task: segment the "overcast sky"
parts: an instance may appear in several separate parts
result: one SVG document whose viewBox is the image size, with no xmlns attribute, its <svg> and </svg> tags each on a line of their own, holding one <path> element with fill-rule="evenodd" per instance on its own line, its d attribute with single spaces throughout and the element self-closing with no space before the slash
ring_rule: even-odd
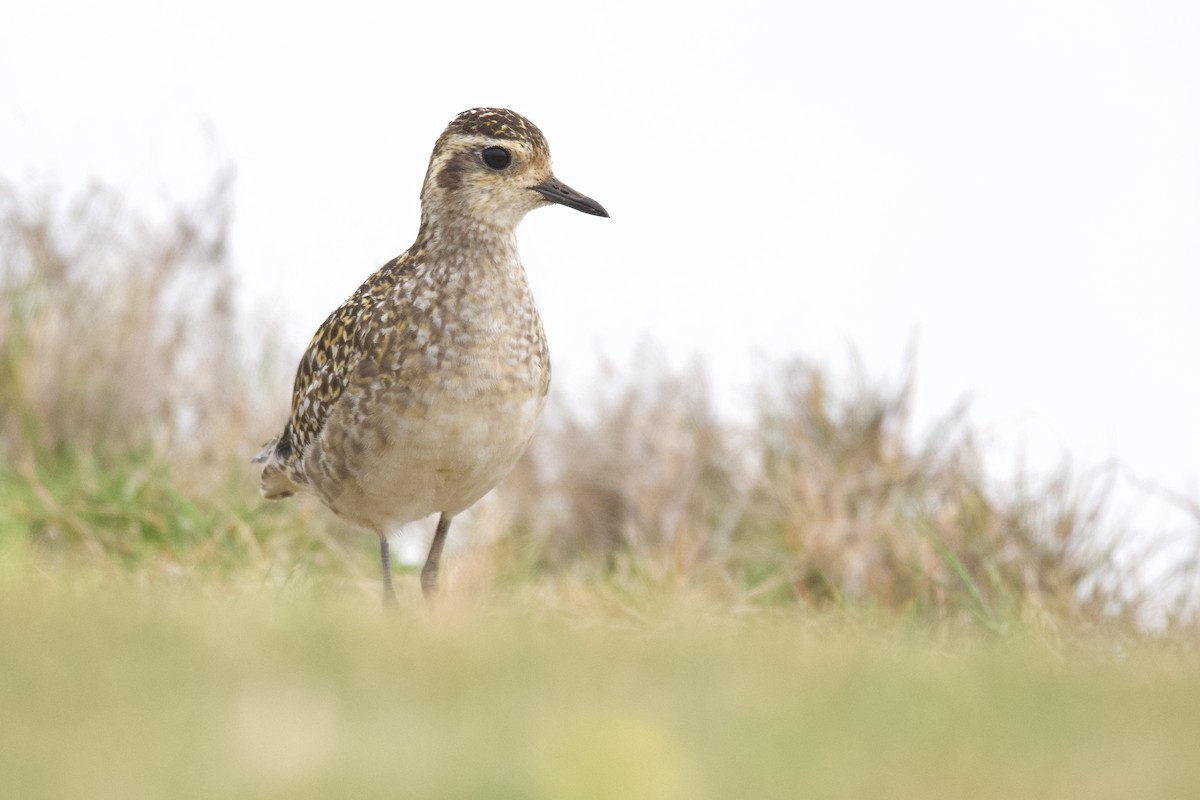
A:
<svg viewBox="0 0 1200 800">
<path fill-rule="evenodd" d="M 1080 468 L 1117 458 L 1132 475 L 1200 496 L 1200 4 L 1181 2 L 926 2 L 674 4 L 343 3 L 320 10 L 300 4 L 112 1 L 8 4 L 0 20 L 0 179 L 75 186 L 94 176 L 125 190 L 146 211 L 198 196 L 225 163 L 236 167 L 234 253 L 248 306 L 285 312 L 297 356 L 311 331 L 369 272 L 410 245 L 417 226 L 419 188 L 434 139 L 456 112 L 477 105 L 510 106 L 534 120 L 551 140 L 557 176 L 606 205 L 611 221 L 550 207 L 530 215 L 521 231 L 523 256 L 549 332 L 559 391 L 581 390 L 601 353 L 622 361 L 643 335 L 680 363 L 697 354 L 706 360 L 727 409 L 746 400 L 754 373 L 774 359 L 796 356 L 842 369 L 850 346 L 860 351 L 871 376 L 896 378 L 909 340 L 917 337 L 919 414 L 926 421 L 968 395 L 1000 475 L 1021 455 L 1039 469 L 1069 458 Z"/>
</svg>

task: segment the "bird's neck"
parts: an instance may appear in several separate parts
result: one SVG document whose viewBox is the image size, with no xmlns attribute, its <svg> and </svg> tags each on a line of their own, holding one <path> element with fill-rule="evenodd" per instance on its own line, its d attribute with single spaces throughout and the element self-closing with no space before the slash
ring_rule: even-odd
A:
<svg viewBox="0 0 1200 800">
<path fill-rule="evenodd" d="M 488 262 L 498 265 L 519 263 L 515 226 L 491 223 L 460 215 L 439 214 L 435 211 L 423 210 L 421 227 L 415 245 L 429 255 L 434 263 L 452 263 L 461 259 L 474 262 Z"/>
</svg>

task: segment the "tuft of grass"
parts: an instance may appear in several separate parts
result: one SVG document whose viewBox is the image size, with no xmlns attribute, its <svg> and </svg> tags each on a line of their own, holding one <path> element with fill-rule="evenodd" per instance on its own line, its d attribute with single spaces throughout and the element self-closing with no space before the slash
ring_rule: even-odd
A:
<svg viewBox="0 0 1200 800">
<path fill-rule="evenodd" d="M 164 222 L 150 220 L 125 207 L 116 192 L 98 185 L 66 204 L 51 192 L 22 194 L 0 184 L 0 355 L 0 452 L 11 459 L 80 450 L 108 454 L 150 448 L 162 451 L 196 451 L 204 440 L 222 446 L 242 411 L 240 370 L 231 267 L 228 257 L 228 178 L 219 179 L 209 195 L 191 207 L 180 207 Z"/>
<path fill-rule="evenodd" d="M 544 574 L 589 563 L 591 570 L 674 586 L 704 587 L 735 604 L 885 609 L 936 624 L 982 627 L 998 634 L 1015 621 L 1056 619 L 1085 627 L 1116 618 L 1133 625 L 1141 610 L 1134 566 L 1123 565 L 1112 554 L 1123 542 L 1103 527 L 1106 492 L 1102 480 L 1063 473 L 1043 481 L 989 482 L 964 409 L 956 410 L 923 436 L 911 425 L 912 372 L 896 387 L 875 387 L 864 379 L 843 392 L 831 390 L 824 372 L 799 361 L 781 365 L 763 381 L 756 418 L 742 426 L 717 418 L 708 399 L 708 383 L 699 367 L 674 374 L 650 353 L 626 376 L 611 370 L 600 379 L 592 408 L 568 409 L 553 404 L 528 456 L 491 501 L 507 509 L 509 529 Z"/>
<path fill-rule="evenodd" d="M 335 579 L 360 579 L 371 565 L 352 556 L 347 533 L 304 502 L 288 507 L 262 504 L 249 460 L 255 443 L 283 412 L 286 396 L 265 400 L 264 384 L 279 382 L 280 371 L 270 365 L 269 348 L 244 348 L 244 326 L 234 308 L 234 274 L 228 255 L 230 181 L 222 175 L 206 196 L 155 221 L 128 209 L 114 190 L 97 185 L 66 203 L 50 191 L 23 193 L 0 183 L 0 547 L 21 550 L 44 570 L 82 562 L 107 574 L 130 572 L 152 580 L 220 580 L 284 582 L 306 572 Z"/>
</svg>

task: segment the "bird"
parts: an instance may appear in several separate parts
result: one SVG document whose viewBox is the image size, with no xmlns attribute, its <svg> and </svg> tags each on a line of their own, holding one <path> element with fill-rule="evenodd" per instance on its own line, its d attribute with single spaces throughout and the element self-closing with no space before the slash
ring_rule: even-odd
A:
<svg viewBox="0 0 1200 800">
<path fill-rule="evenodd" d="M 437 595 L 441 555 L 453 517 L 471 506 L 505 477 L 529 445 L 549 390 L 551 368 L 545 333 L 517 248 L 516 227 L 530 210 L 555 204 L 604 218 L 610 215 L 599 203 L 559 180 L 553 173 L 547 139 L 526 117 L 505 108 L 474 108 L 456 115 L 436 140 L 422 186 L 420 227 L 412 247 L 377 270 L 319 326 L 297 368 L 287 423 L 253 460 L 262 464 L 260 494 L 272 501 L 303 493 L 314 495 L 339 518 L 379 537 L 384 606 L 396 603 L 387 535 L 396 528 L 437 513 L 440 517 L 419 580 L 427 602 Z"/>
</svg>

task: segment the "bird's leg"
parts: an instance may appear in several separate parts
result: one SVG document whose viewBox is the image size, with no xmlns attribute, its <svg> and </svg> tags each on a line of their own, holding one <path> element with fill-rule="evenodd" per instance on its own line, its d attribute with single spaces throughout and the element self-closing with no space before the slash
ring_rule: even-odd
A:
<svg viewBox="0 0 1200 800">
<path fill-rule="evenodd" d="M 386 607 L 396 605 L 397 599 L 392 584 L 392 572 L 390 560 L 390 556 L 389 541 L 387 535 L 383 533 L 380 537 L 381 560 L 383 583 L 383 605 Z"/>
<path fill-rule="evenodd" d="M 430 548 L 428 556 L 421 573 L 421 584 L 423 593 L 427 600 L 431 600 L 436 594 L 438 589 L 439 562 L 452 517 L 444 513 L 440 517 Z"/>
</svg>

